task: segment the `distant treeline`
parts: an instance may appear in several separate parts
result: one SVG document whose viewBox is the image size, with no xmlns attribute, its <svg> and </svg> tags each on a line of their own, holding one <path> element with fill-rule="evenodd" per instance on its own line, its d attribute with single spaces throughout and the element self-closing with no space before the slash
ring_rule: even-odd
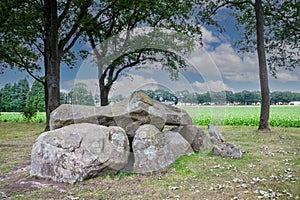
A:
<svg viewBox="0 0 300 200">
<path fill-rule="evenodd" d="M 261 102 L 261 96 L 259 91 L 248 91 L 234 92 L 230 91 L 198 93 L 185 90 L 183 91 L 178 91 L 174 93 L 161 89 L 155 90 L 141 90 L 136 92 L 144 92 L 152 98 L 156 100 L 170 104 L 184 103 L 208 105 L 211 104 L 234 104 L 247 105 L 256 104 Z M 27 105 L 39 111 L 44 112 L 45 110 L 45 104 L 44 99 L 45 97 L 43 84 L 37 81 L 34 82 L 30 89 L 27 79 L 23 79 L 16 83 L 7 83 L 0 91 L 0 112 L 22 112 Z M 87 90 L 86 84 L 81 83 L 77 83 L 71 91 L 67 93 L 61 93 L 61 99 L 60 97 L 61 104 L 68 103 L 86 105 L 99 105 L 100 100 L 99 95 L 93 96 L 91 92 Z M 286 91 L 284 92 L 277 91 L 271 93 L 271 104 L 287 104 L 292 101 L 300 101 L 300 93 Z M 112 102 L 116 102 L 125 98 L 124 96 L 120 95 L 109 99 Z"/>
<path fill-rule="evenodd" d="M 36 109 L 36 110 L 44 112 L 45 111 L 44 94 L 44 88 L 42 84 L 36 81 L 35 81 L 30 89 L 29 85 L 28 80 L 25 78 L 16 83 L 10 84 L 12 83 L 7 83 L 0 91 L 0 111 L 5 112 L 23 112 L 24 108 L 27 106 L 29 106 Z"/>
<path fill-rule="evenodd" d="M 246 91 L 246 90 L 239 92 L 226 91 L 218 92 L 209 92 L 203 93 L 191 92 L 186 90 L 182 91 L 178 91 L 174 93 L 160 89 L 152 91 L 153 90 L 144 90 L 140 91 L 148 94 L 152 98 L 162 102 L 174 102 L 174 104 L 180 103 L 201 104 L 232 104 L 249 105 L 256 104 L 261 102 L 261 95 L 259 91 Z M 300 101 L 300 93 L 286 91 L 284 92 L 276 91 L 271 93 L 271 98 L 270 100 L 271 104 L 287 104 L 292 101 Z M 120 97 L 117 98 L 120 99 Z"/>
<path fill-rule="evenodd" d="M 23 112 L 25 107 L 27 106 L 31 108 L 41 112 L 45 112 L 45 100 L 44 85 L 36 80 L 30 89 L 28 79 L 23 79 L 16 83 L 7 83 L 0 91 L 0 112 Z M 60 93 L 60 104 L 69 103 L 85 105 L 94 105 L 94 99 L 91 93 L 86 89 L 86 85 L 82 83 L 77 83 L 71 91 L 67 93 Z"/>
<path fill-rule="evenodd" d="M 221 104 L 225 103 L 228 104 L 232 104 L 249 105 L 256 104 L 261 102 L 261 95 L 259 91 L 249 91 L 245 90 L 240 92 L 225 91 L 221 92 L 207 92 L 202 94 L 198 93 L 190 92 L 185 90 L 185 91 L 174 92 L 177 97 L 178 97 L 178 101 L 183 103 L 202 104 L 211 104 L 209 103 Z M 300 101 L 300 93 L 285 91 L 283 92 L 279 91 L 275 91 L 270 93 L 270 104 L 287 104 L 292 101 Z"/>
</svg>

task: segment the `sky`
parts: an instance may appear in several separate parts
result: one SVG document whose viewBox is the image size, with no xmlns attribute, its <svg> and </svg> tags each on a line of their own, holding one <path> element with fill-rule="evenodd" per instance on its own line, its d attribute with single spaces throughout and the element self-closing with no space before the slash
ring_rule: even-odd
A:
<svg viewBox="0 0 300 200">
<path fill-rule="evenodd" d="M 122 95 L 126 96 L 135 90 L 144 89 L 152 89 L 163 88 L 172 92 L 183 90 L 187 90 L 201 93 L 209 91 L 219 91 L 230 90 L 236 92 L 244 90 L 255 91 L 260 91 L 258 72 L 258 63 L 256 53 L 238 54 L 235 50 L 234 43 L 239 37 L 238 32 L 234 29 L 234 20 L 227 15 L 222 20 L 223 25 L 225 26 L 226 32 L 220 33 L 215 29 L 206 27 L 202 27 L 203 39 L 204 44 L 202 48 L 196 48 L 193 52 L 188 55 L 182 55 L 189 65 L 185 71 L 179 71 L 179 76 L 178 80 L 174 81 L 170 79 L 170 74 L 166 71 L 162 71 L 158 63 L 150 64 L 139 70 L 132 69 L 126 72 L 126 76 L 122 76 L 113 86 L 110 96 Z M 66 65 L 62 65 L 61 70 L 61 91 L 69 91 L 78 82 L 84 82 L 92 92 L 93 94 L 98 93 L 97 78 L 97 70 L 90 60 L 86 59 L 85 61 L 80 60 L 73 69 L 69 69 Z M 277 79 L 270 75 L 269 78 L 270 91 L 287 91 L 300 92 L 300 66 L 293 71 L 279 70 L 277 74 Z M 17 70 L 6 69 L 3 74 L 0 74 L 0 89 L 7 83 L 13 83 L 26 77 L 32 85 L 33 79 L 25 72 L 21 72 Z M 136 32 L 142 32 L 140 29 Z"/>
</svg>

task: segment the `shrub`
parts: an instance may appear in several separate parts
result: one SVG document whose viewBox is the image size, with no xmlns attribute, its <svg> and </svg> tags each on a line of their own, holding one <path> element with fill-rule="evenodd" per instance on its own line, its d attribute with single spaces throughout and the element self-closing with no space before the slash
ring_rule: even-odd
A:
<svg viewBox="0 0 300 200">
<path fill-rule="evenodd" d="M 37 115 L 37 111 L 35 107 L 31 106 L 29 106 L 27 105 L 24 109 L 22 115 L 23 113 L 23 116 L 27 119 L 27 123 L 28 122 L 34 117 Z"/>
</svg>

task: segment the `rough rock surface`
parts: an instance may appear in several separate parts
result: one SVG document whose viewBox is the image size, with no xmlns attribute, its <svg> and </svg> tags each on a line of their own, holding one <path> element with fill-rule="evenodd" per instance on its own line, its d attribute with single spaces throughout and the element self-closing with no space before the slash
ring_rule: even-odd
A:
<svg viewBox="0 0 300 200">
<path fill-rule="evenodd" d="M 185 125 L 192 124 L 192 119 L 186 112 L 178 108 L 160 103 L 152 99 L 145 94 L 141 93 L 131 95 L 131 97 L 115 104 L 101 107 L 74 105 L 62 105 L 51 113 L 50 122 L 50 130 L 52 130 L 76 123 L 90 123 L 107 126 L 118 126 L 124 129 L 128 136 L 133 137 L 137 129 L 144 124 L 151 124 L 155 126 L 161 131 L 165 125 Z"/>
<path fill-rule="evenodd" d="M 196 126 L 190 125 L 185 125 L 183 126 L 171 127 L 170 131 L 176 131 L 180 133 L 189 143 L 194 151 L 204 150 L 208 149 L 212 147 L 212 144 L 209 137 L 206 135 L 202 129 Z"/>
<path fill-rule="evenodd" d="M 167 131 L 163 132 L 163 135 L 166 139 L 166 146 L 169 152 L 170 157 L 173 157 L 174 159 L 173 163 L 177 158 L 178 158 L 185 155 L 190 155 L 194 152 L 191 146 L 178 132 L 170 131 Z"/>
<path fill-rule="evenodd" d="M 85 123 L 75 124 L 41 134 L 35 142 L 33 146 L 31 157 L 31 169 L 30 174 L 51 179 L 55 181 L 62 182 L 74 183 L 99 174 L 110 172 L 115 172 L 122 168 L 127 164 L 129 152 L 129 143 L 125 131 L 119 127 L 108 127 Z"/>
<path fill-rule="evenodd" d="M 211 138 L 212 143 L 214 144 L 218 143 L 222 143 L 226 141 L 224 136 L 221 133 L 213 124 L 209 124 L 208 127 L 208 131 Z"/>
<path fill-rule="evenodd" d="M 228 143 L 226 144 L 218 144 L 214 145 L 213 150 L 213 155 L 225 157 L 228 157 L 237 159 L 241 159 L 242 157 L 242 153 L 240 149 L 232 144 Z"/>
<path fill-rule="evenodd" d="M 189 144 L 179 133 L 170 131 L 163 133 L 153 125 L 147 124 L 139 127 L 134 138 L 132 147 L 135 159 L 133 169 L 135 172 L 139 172 L 144 173 L 163 169 L 170 165 L 180 156 L 192 153 L 192 150 Z"/>
</svg>

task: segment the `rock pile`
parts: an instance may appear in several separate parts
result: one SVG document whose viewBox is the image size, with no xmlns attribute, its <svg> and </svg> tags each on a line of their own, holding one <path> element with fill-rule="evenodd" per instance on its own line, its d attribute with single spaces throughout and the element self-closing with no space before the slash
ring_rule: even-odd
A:
<svg viewBox="0 0 300 200">
<path fill-rule="evenodd" d="M 35 142 L 33 146 L 31 160 L 31 175 L 50 178 L 55 181 L 73 183 L 102 174 L 109 173 L 114 173 L 121 170 L 138 172 L 143 173 L 154 171 L 162 170 L 171 165 L 180 156 L 191 154 L 195 151 L 212 148 L 212 142 L 219 140 L 225 141 L 223 136 L 210 133 L 210 137 L 205 134 L 200 128 L 192 125 L 192 119 L 185 111 L 175 107 L 163 104 L 154 100 L 142 93 L 132 94 L 131 97 L 111 106 L 99 107 L 75 105 L 62 105 L 51 113 L 50 126 L 51 130 L 40 135 Z"/>
<path fill-rule="evenodd" d="M 236 159 L 240 159 L 242 158 L 242 154 L 241 149 L 230 143 L 225 143 L 225 139 L 223 135 L 221 133 L 214 125 L 210 124 L 209 123 L 208 130 L 212 143 L 214 144 L 213 149 L 213 155 L 225 157 L 228 157 Z"/>
</svg>

